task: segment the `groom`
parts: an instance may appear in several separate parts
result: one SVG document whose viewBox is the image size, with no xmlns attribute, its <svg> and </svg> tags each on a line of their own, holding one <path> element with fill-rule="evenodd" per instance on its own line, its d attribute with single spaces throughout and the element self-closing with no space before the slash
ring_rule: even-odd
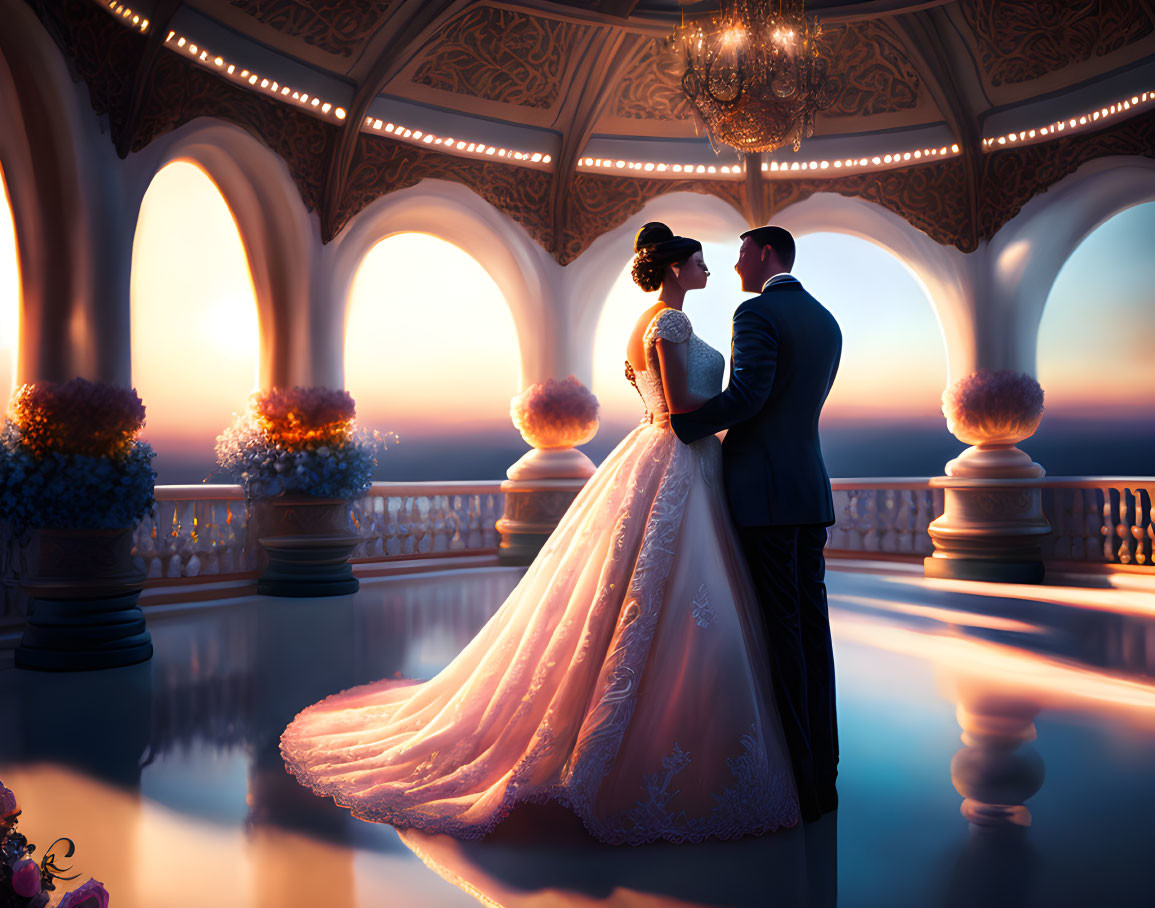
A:
<svg viewBox="0 0 1155 908">
<path fill-rule="evenodd" d="M 821 454 L 818 433 L 819 414 L 835 378 L 843 342 L 836 320 L 790 273 L 795 257 L 795 239 L 783 227 L 765 226 L 744 233 L 736 269 L 742 280 L 742 290 L 760 294 L 740 304 L 734 315 L 729 387 L 695 411 L 671 416 L 672 429 L 685 444 L 728 428 L 723 445 L 724 474 L 729 505 L 754 581 L 765 622 L 776 699 L 794 769 L 803 819 L 812 820 L 838 806 L 835 785 L 838 757 L 833 661 L 824 581 L 826 528 L 835 522 L 830 485 Z"/>
</svg>

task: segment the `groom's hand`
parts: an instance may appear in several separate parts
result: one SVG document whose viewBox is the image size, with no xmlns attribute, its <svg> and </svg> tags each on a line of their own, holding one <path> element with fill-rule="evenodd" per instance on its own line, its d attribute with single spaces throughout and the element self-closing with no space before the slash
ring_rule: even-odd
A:
<svg viewBox="0 0 1155 908">
<path fill-rule="evenodd" d="M 671 416 L 671 425 L 679 439 L 688 444 L 706 436 L 727 429 L 756 415 L 768 400 L 776 369 L 779 344 L 777 329 L 762 309 L 759 298 L 742 303 L 734 315 L 730 379 L 726 389 L 695 411 Z"/>
</svg>

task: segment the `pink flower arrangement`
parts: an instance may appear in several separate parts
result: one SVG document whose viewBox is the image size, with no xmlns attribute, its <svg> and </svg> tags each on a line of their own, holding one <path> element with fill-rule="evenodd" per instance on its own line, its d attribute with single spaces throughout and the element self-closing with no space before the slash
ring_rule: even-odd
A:
<svg viewBox="0 0 1155 908">
<path fill-rule="evenodd" d="M 991 444 L 1015 444 L 1031 436 L 1037 428 L 1043 414 L 1044 392 L 1038 382 L 1028 374 L 1011 370 L 990 371 L 983 369 L 972 373 L 945 390 L 942 397 L 943 409 L 949 430 L 960 440 L 970 445 Z"/>
<path fill-rule="evenodd" d="M 145 407 L 134 389 L 76 378 L 65 383 L 39 382 L 23 385 L 14 392 L 9 405 L 8 417 L 23 443 L 39 458 L 52 451 L 67 454 L 100 457 L 114 457 L 128 450 L 144 425 Z"/>
<path fill-rule="evenodd" d="M 217 463 L 243 485 L 247 498 L 269 499 L 284 494 L 300 494 L 321 498 L 355 498 L 372 484 L 371 474 L 387 444 L 396 442 L 396 436 L 357 427 L 354 400 L 347 391 L 317 387 L 272 388 L 252 394 L 247 408 L 216 440 Z"/>
<path fill-rule="evenodd" d="M 274 388 L 254 393 L 250 400 L 250 406 L 267 431 L 284 433 L 295 438 L 320 438 L 327 435 L 346 433 L 355 416 L 355 403 L 348 391 L 321 387 L 294 387 L 290 388 Z"/>
<path fill-rule="evenodd" d="M 560 381 L 551 379 L 532 385 L 511 400 L 511 417 L 516 427 L 528 443 L 536 448 L 569 447 L 582 444 L 593 438 L 598 428 L 598 400 L 574 375 Z"/>
<path fill-rule="evenodd" d="M 103 884 L 91 878 L 81 886 L 67 893 L 59 903 L 58 908 L 108 908 L 110 899 L 109 894 Z"/>
</svg>

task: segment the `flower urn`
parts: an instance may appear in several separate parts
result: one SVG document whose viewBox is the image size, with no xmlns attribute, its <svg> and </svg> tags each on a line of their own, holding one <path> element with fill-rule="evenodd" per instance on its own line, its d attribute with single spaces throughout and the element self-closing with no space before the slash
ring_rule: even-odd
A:
<svg viewBox="0 0 1155 908">
<path fill-rule="evenodd" d="M 251 505 L 248 538 L 259 545 L 265 556 L 265 563 L 257 587 L 259 594 L 289 597 L 317 597 L 347 595 L 356 592 L 360 587 L 348 558 L 357 546 L 368 538 L 355 532 L 351 515 L 351 502 L 345 499 L 325 499 L 299 495 L 284 495 L 274 498 L 255 501 Z"/>
<path fill-rule="evenodd" d="M 943 392 L 943 411 L 949 431 L 969 447 L 946 465 L 945 476 L 931 480 L 933 486 L 944 490 L 944 513 L 927 528 L 936 552 L 923 563 L 927 577 L 1035 583 L 1043 581 L 1042 542 L 1051 529 L 1042 511 L 1040 480 L 1046 471 L 1016 446 L 1036 432 L 1043 414 L 1043 390 L 1032 376 L 1011 370 L 977 370 Z"/>
<path fill-rule="evenodd" d="M 154 648 L 138 601 L 146 575 L 134 565 L 132 554 L 133 534 L 132 528 L 108 529 L 41 528 L 33 533 L 30 548 L 31 576 L 22 583 L 30 596 L 29 617 L 20 643 L 15 652 L 15 664 L 21 668 L 66 671 L 101 669 L 130 665 L 150 659 Z"/>
<path fill-rule="evenodd" d="M 351 515 L 352 503 L 371 486 L 371 475 L 386 441 L 379 433 L 357 427 L 354 401 L 347 391 L 321 387 L 297 387 L 265 389 L 250 396 L 248 408 L 217 439 L 216 452 L 219 465 L 240 481 L 250 505 L 246 532 L 247 548 L 257 548 L 257 563 L 264 570 L 257 584 L 261 594 L 290 597 L 314 597 L 352 594 L 360 587 L 348 559 L 355 548 L 366 539 L 355 531 Z"/>
<path fill-rule="evenodd" d="M 591 441 L 598 431 L 598 399 L 571 374 L 565 381 L 551 379 L 532 385 L 511 401 L 511 419 L 531 449 L 507 470 L 507 479 L 502 485 L 505 512 L 496 524 L 500 535 L 499 558 L 505 564 L 527 564 L 532 561 L 595 469 L 594 463 L 576 447 Z"/>
<path fill-rule="evenodd" d="M 134 389 L 77 377 L 63 383 L 40 381 L 22 385 L 12 394 L 0 442 L 0 519 L 6 521 L 14 539 L 24 542 L 20 583 L 29 596 L 27 625 L 14 657 L 17 667 L 64 671 L 112 668 L 145 661 L 152 655 L 152 644 L 138 600 L 145 577 L 133 560 L 133 527 L 153 508 L 155 473 L 151 464 L 155 453 L 141 438 L 146 408 Z"/>
</svg>

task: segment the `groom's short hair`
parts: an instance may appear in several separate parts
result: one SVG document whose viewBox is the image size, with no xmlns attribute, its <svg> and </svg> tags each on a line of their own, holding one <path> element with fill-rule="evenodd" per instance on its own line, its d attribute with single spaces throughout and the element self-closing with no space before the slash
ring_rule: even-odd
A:
<svg viewBox="0 0 1155 908">
<path fill-rule="evenodd" d="M 761 247 L 771 247 L 787 269 L 792 268 L 796 253 L 796 247 L 794 237 L 786 229 L 772 225 L 768 225 L 749 230 L 741 234 L 740 239 L 750 237 Z"/>
</svg>

